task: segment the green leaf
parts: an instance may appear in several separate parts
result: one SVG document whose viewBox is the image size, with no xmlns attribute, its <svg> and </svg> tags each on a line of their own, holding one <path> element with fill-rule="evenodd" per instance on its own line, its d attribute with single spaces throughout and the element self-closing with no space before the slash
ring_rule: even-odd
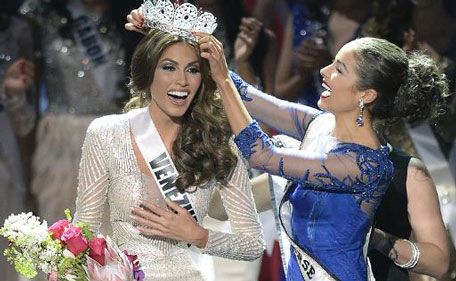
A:
<svg viewBox="0 0 456 281">
<path fill-rule="evenodd" d="M 66 219 L 70 222 L 72 221 L 72 217 L 69 209 L 67 209 L 69 208 L 65 209 L 64 214 L 65 212 Z"/>
</svg>

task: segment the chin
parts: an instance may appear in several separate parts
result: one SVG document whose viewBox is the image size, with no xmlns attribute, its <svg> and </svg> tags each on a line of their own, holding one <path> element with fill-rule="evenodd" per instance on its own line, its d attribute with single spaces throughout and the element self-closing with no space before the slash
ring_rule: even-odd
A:
<svg viewBox="0 0 456 281">
<path fill-rule="evenodd" d="M 327 107 L 326 103 L 320 98 L 317 103 L 318 108 L 321 110 L 326 111 L 328 110 Z"/>
<path fill-rule="evenodd" d="M 184 109 L 172 109 L 167 112 L 167 115 L 172 118 L 174 119 L 178 119 L 184 117 L 184 116 L 189 109 L 187 107 L 184 111 Z"/>
</svg>

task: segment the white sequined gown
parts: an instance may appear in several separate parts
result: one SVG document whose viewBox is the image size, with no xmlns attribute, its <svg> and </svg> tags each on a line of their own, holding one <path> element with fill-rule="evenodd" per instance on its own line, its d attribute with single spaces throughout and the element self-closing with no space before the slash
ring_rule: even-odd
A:
<svg viewBox="0 0 456 281">
<path fill-rule="evenodd" d="M 184 244 L 171 240 L 143 236 L 136 230 L 130 217 L 130 206 L 139 206 L 139 200 L 147 196 L 151 199 L 161 201 L 160 195 L 154 197 L 153 192 L 157 190 L 153 179 L 142 174 L 139 170 L 131 143 L 129 119 L 126 114 L 105 116 L 94 120 L 89 127 L 83 147 L 80 169 L 75 221 L 87 222 L 93 231 L 99 231 L 104 201 L 108 199 L 113 238 L 120 246 L 131 254 L 136 254 L 146 275 L 145 281 L 183 280 L 187 281 L 205 280 L 204 276 L 192 261 L 190 249 Z M 215 188 L 219 186 L 221 196 L 230 220 L 233 233 L 223 233 L 209 230 L 209 238 L 206 248 L 201 249 L 201 253 L 241 260 L 255 260 L 261 256 L 265 247 L 262 232 L 251 191 L 248 175 L 243 162 L 240 158 L 227 186 L 222 186 L 213 181 L 204 188 L 198 188 L 196 192 L 189 193 L 201 222 L 207 213 L 210 199 Z"/>
</svg>

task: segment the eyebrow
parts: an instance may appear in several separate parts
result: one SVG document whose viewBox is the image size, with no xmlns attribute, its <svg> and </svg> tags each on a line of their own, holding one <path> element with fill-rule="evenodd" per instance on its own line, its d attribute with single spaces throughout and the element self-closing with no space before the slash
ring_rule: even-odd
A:
<svg viewBox="0 0 456 281">
<path fill-rule="evenodd" d="M 175 61 L 169 58 L 165 58 L 161 60 L 160 63 L 167 61 L 172 63 L 178 65 L 178 62 Z M 195 64 L 199 64 L 199 62 L 200 61 L 197 60 L 193 61 L 187 64 L 187 66 Z"/>
<path fill-rule="evenodd" d="M 337 65 L 338 64 L 341 64 L 344 68 L 346 72 L 349 72 L 347 67 L 342 61 L 338 60 L 336 60 Z"/>
</svg>

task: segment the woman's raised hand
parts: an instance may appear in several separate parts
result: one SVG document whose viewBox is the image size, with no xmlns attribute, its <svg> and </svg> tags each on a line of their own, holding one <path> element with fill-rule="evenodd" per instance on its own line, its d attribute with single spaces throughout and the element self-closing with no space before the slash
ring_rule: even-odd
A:
<svg viewBox="0 0 456 281">
<path fill-rule="evenodd" d="M 16 92 L 24 90 L 31 86 L 33 82 L 35 72 L 33 63 L 30 62 L 23 58 L 20 58 L 11 65 L 7 69 L 4 79 L 3 84 L 6 90 L 5 92 L 7 96 L 15 94 Z"/>
<path fill-rule="evenodd" d="M 240 30 L 238 34 L 234 45 L 235 55 L 235 60 L 239 63 L 247 61 L 252 53 L 257 43 L 258 38 L 262 27 L 262 22 L 252 17 L 243 18 L 240 26 L 239 27 Z"/>
<path fill-rule="evenodd" d="M 203 248 L 206 246 L 208 238 L 208 231 L 200 226 L 193 218 L 188 211 L 171 201 L 167 201 L 167 204 L 170 210 L 168 210 L 161 208 L 156 205 L 146 201 L 141 201 L 141 208 L 133 207 L 131 216 L 134 221 L 140 225 L 136 228 L 141 232 L 150 235 L 155 235 L 181 241 Z"/>
<path fill-rule="evenodd" d="M 192 34 L 200 37 L 199 42 L 200 46 L 201 56 L 209 61 L 212 79 L 218 84 L 221 83 L 230 77 L 229 70 L 226 61 L 224 53 L 223 44 L 219 41 L 213 36 L 206 33 L 195 32 Z"/>
<path fill-rule="evenodd" d="M 127 19 L 128 23 L 125 24 L 125 29 L 131 31 L 135 31 L 140 33 L 145 34 L 148 28 L 145 25 L 145 18 L 141 10 L 142 9 L 135 9 L 131 11 L 129 15 L 127 15 Z"/>
</svg>

